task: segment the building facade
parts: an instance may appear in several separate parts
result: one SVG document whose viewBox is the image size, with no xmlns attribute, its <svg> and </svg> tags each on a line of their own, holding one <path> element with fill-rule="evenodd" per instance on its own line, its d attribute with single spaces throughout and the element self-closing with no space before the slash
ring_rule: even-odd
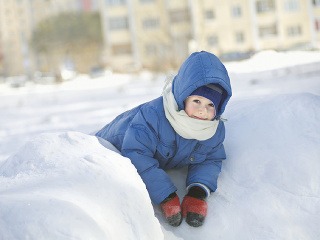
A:
<svg viewBox="0 0 320 240">
<path fill-rule="evenodd" d="M 40 21 L 46 18 L 63 12 L 74 11 L 97 10 L 97 0 L 0 0 L 0 75 L 8 76 L 17 75 L 31 75 L 37 68 L 37 60 L 33 54 L 29 45 L 33 30 Z"/>
<path fill-rule="evenodd" d="M 104 38 L 104 50 L 101 54 L 105 66 L 117 71 L 138 71 L 142 69 L 148 69 L 156 71 L 164 71 L 170 69 L 176 69 L 191 52 L 199 50 L 205 50 L 213 52 L 225 60 L 230 60 L 247 56 L 251 53 L 267 49 L 285 50 L 294 49 L 319 49 L 320 43 L 320 0 L 177 0 L 0 0 L 0 75 L 9 75 L 30 74 L 38 68 L 40 60 L 34 56 L 29 46 L 33 31 L 38 23 L 45 18 L 67 11 L 100 11 L 102 30 Z"/>
<path fill-rule="evenodd" d="M 190 52 L 198 50 L 206 50 L 214 53 L 226 60 L 230 60 L 246 56 L 251 53 L 267 49 L 285 50 L 294 49 L 310 49 L 319 48 L 320 40 L 320 0 L 184 0 L 100 0 L 100 7 L 105 43 L 105 50 L 104 54 L 107 65 L 116 70 L 125 71 L 146 68 L 154 70 L 164 70 L 177 67 Z"/>
<path fill-rule="evenodd" d="M 0 3 L 0 44 L 2 51 L 2 68 L 0 71 L 5 72 L 12 73 L 17 72 L 26 72 L 32 62 L 29 60 L 30 52 L 28 44 L 28 40 L 30 37 L 32 26 L 32 20 L 30 17 L 30 9 L 27 1 L 5 1 L 1 0 Z"/>
<path fill-rule="evenodd" d="M 134 71 L 143 68 L 159 71 L 167 69 L 171 66 L 177 66 L 188 54 L 188 47 L 192 34 L 190 10 L 188 0 L 101 0 L 100 3 L 101 18 L 105 42 L 105 51 L 104 53 L 106 64 L 115 70 L 124 71 Z"/>
</svg>

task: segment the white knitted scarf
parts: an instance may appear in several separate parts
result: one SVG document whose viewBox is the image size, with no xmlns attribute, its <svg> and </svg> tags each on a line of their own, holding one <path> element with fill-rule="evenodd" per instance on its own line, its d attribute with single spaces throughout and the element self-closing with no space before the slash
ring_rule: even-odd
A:
<svg viewBox="0 0 320 240">
<path fill-rule="evenodd" d="M 208 121 L 204 120 L 195 119 L 188 116 L 184 110 L 178 111 L 178 106 L 175 100 L 174 96 L 172 92 L 171 86 L 167 86 L 163 92 L 163 104 L 165 112 L 166 117 L 176 132 L 182 137 L 186 139 L 195 139 L 201 141 L 207 140 L 212 137 L 215 133 L 219 124 L 219 120 Z"/>
</svg>

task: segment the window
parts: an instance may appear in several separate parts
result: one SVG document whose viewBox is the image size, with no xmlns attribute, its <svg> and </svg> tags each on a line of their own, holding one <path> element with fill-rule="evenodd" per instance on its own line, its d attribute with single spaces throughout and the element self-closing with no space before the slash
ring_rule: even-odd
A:
<svg viewBox="0 0 320 240">
<path fill-rule="evenodd" d="M 243 43 L 244 41 L 244 36 L 243 32 L 236 32 L 235 35 L 235 39 L 237 43 Z"/>
<path fill-rule="evenodd" d="M 239 6 L 233 6 L 231 9 L 231 13 L 232 17 L 237 18 L 241 17 L 242 13 L 241 7 Z"/>
<path fill-rule="evenodd" d="M 158 18 L 150 18 L 143 20 L 143 28 L 146 29 L 154 29 L 159 27 L 160 23 Z"/>
<path fill-rule="evenodd" d="M 188 9 L 182 9 L 180 10 L 171 11 L 170 14 L 170 22 L 172 23 L 185 22 L 190 20 L 189 12 Z"/>
<path fill-rule="evenodd" d="M 130 54 L 132 53 L 131 46 L 129 43 L 127 44 L 123 44 L 113 45 L 112 47 L 112 51 L 113 55 L 123 55 Z"/>
<path fill-rule="evenodd" d="M 129 28 L 128 24 L 128 20 L 127 17 L 113 17 L 115 18 L 110 18 L 109 21 L 109 26 L 110 30 L 122 30 L 127 29 Z"/>
<path fill-rule="evenodd" d="M 290 11 L 295 11 L 299 10 L 300 6 L 299 8 L 299 1 L 297 0 L 288 0 L 284 2 L 286 3 L 285 4 L 284 6 L 285 10 Z"/>
<path fill-rule="evenodd" d="M 264 26 L 259 27 L 259 34 L 260 38 L 265 38 L 272 37 L 277 35 L 277 29 L 276 24 L 272 24 L 274 25 Z"/>
<path fill-rule="evenodd" d="M 301 26 L 297 25 L 299 26 L 292 26 L 287 29 L 287 35 L 291 37 L 298 36 L 299 36 L 303 33 L 302 32 Z"/>
<path fill-rule="evenodd" d="M 209 20 L 213 20 L 215 18 L 215 14 L 213 10 L 206 10 L 204 15 L 205 17 L 205 19 Z"/>
<path fill-rule="evenodd" d="M 275 4 L 274 0 L 258 0 L 256 3 L 256 11 L 259 13 L 274 11 L 275 11 Z"/>
<path fill-rule="evenodd" d="M 106 0 L 106 5 L 110 6 L 125 5 L 127 1 L 125 0 Z"/>
<path fill-rule="evenodd" d="M 216 35 L 212 35 L 207 38 L 207 42 L 209 46 L 213 47 L 218 45 L 218 37 Z"/>
</svg>

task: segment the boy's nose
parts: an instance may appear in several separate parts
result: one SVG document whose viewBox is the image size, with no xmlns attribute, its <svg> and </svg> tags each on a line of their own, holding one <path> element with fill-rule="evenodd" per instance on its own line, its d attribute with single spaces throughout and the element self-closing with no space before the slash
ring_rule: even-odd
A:
<svg viewBox="0 0 320 240">
<path fill-rule="evenodd" d="M 199 113 L 203 114 L 207 112 L 207 108 L 203 106 L 202 105 L 199 109 Z"/>
</svg>

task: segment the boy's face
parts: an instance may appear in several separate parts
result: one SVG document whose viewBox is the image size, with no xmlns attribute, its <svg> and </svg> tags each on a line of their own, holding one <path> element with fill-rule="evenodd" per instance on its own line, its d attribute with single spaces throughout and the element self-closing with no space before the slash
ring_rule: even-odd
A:
<svg viewBox="0 0 320 240">
<path fill-rule="evenodd" d="M 189 117 L 202 120 L 206 120 L 210 121 L 215 117 L 216 113 L 216 111 L 213 103 L 208 99 L 204 97 L 196 95 L 190 95 L 185 101 L 185 111 Z"/>
</svg>

